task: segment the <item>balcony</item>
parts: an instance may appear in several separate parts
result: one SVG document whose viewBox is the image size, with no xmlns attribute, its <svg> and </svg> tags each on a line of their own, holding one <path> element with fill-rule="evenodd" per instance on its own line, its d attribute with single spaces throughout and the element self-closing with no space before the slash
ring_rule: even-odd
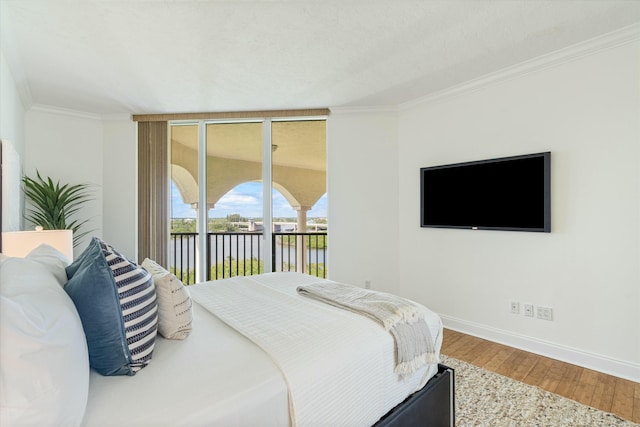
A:
<svg viewBox="0 0 640 427">
<path fill-rule="evenodd" d="M 216 280 L 236 276 L 243 276 L 264 273 L 264 262 L 261 258 L 263 241 L 261 232 L 208 232 L 207 237 L 207 248 L 208 254 L 207 263 L 206 280 Z M 271 241 L 272 271 L 297 271 L 323 278 L 327 278 L 326 260 L 327 232 L 300 233 L 292 232 L 273 232 Z M 171 233 L 169 256 L 170 271 L 186 284 L 192 284 L 196 282 L 197 239 L 198 233 Z"/>
</svg>

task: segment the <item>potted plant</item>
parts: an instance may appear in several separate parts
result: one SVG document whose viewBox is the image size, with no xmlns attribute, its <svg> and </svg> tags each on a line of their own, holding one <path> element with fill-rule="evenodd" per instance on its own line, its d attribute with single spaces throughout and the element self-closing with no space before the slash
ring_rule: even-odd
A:
<svg viewBox="0 0 640 427">
<path fill-rule="evenodd" d="M 25 218 L 36 226 L 41 226 L 44 230 L 67 229 L 73 230 L 73 242 L 75 248 L 83 237 L 92 230 L 79 231 L 89 220 L 74 219 L 75 214 L 79 211 L 84 204 L 93 199 L 89 184 L 67 184 L 61 185 L 59 181 L 55 183 L 50 177 L 42 178 L 38 170 L 36 173 L 36 179 L 25 176 L 22 179 L 24 194 L 31 207 L 25 208 Z"/>
</svg>

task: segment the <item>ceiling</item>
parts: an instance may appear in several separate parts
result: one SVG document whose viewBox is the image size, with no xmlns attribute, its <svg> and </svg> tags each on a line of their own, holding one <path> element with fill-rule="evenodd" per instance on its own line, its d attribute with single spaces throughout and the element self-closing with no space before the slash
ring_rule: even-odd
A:
<svg viewBox="0 0 640 427">
<path fill-rule="evenodd" d="M 368 107 L 395 106 L 600 35 L 640 22 L 640 0 L 554 0 L 550 1 L 498 0 L 239 0 L 233 1 L 141 0 L 0 0 L 2 50 L 26 107 L 42 105 L 104 115 L 258 110 L 327 107 Z"/>
<path fill-rule="evenodd" d="M 272 126 L 271 138 L 272 146 L 272 164 L 276 166 L 283 166 L 321 171 L 326 171 L 326 122 L 322 120 L 296 120 L 292 121 L 273 121 Z M 207 156 L 261 163 L 263 158 L 262 151 L 262 122 L 257 122 L 241 123 L 213 123 L 207 124 L 206 133 Z M 180 144 L 194 153 L 198 153 L 198 124 L 193 124 L 170 126 L 170 137 L 172 144 Z"/>
</svg>

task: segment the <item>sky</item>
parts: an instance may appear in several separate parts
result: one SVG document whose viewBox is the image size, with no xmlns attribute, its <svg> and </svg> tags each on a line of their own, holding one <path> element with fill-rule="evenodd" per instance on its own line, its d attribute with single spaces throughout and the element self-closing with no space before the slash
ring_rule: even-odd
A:
<svg viewBox="0 0 640 427">
<path fill-rule="evenodd" d="M 237 186 L 222 197 L 216 204 L 215 208 L 209 211 L 209 218 L 227 217 L 225 216 L 237 213 L 244 217 L 251 218 L 262 218 L 262 184 L 259 182 L 247 182 Z M 172 180 L 171 185 L 172 218 L 196 218 L 196 211 L 187 204 L 183 203 L 179 192 Z M 272 201 L 273 205 L 273 217 L 297 217 L 296 213 L 279 191 L 273 189 Z M 325 194 L 318 201 L 307 214 L 308 218 L 322 217 L 327 218 L 327 199 Z"/>
</svg>

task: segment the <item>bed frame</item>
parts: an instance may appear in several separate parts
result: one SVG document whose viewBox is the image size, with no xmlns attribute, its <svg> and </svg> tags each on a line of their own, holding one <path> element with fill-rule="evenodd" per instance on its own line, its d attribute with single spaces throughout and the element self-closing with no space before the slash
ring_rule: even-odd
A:
<svg viewBox="0 0 640 427">
<path fill-rule="evenodd" d="M 439 363 L 437 372 L 422 389 L 409 396 L 405 401 L 398 405 L 377 422 L 373 427 L 412 427 L 417 426 L 440 427 L 455 427 L 455 395 L 454 370 Z"/>
</svg>

